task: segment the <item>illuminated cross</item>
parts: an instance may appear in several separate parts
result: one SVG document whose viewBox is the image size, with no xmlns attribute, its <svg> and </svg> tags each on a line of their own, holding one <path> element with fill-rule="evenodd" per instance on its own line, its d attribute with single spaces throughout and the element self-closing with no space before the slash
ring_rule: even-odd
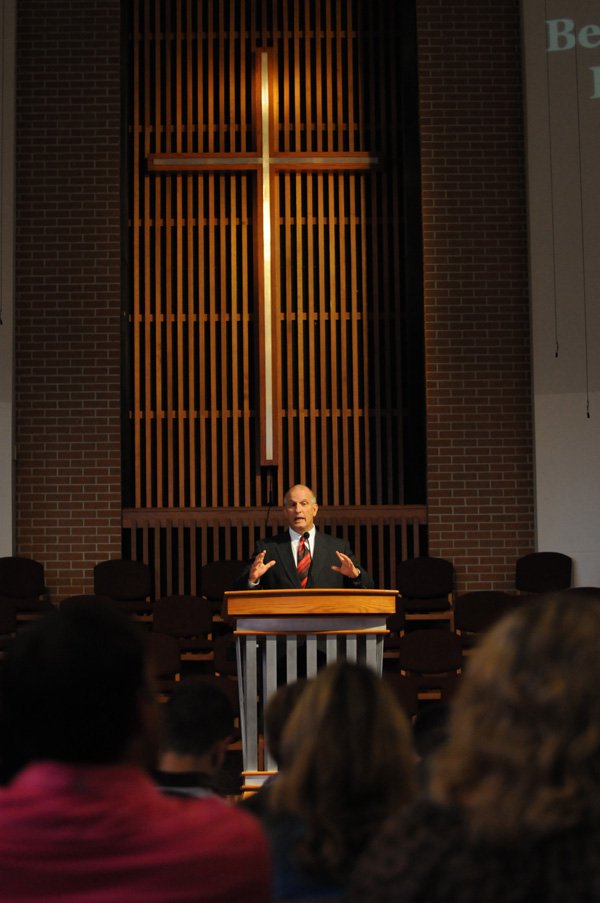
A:
<svg viewBox="0 0 600 903">
<path fill-rule="evenodd" d="M 365 153 L 345 152 L 298 152 L 283 154 L 275 151 L 272 93 L 273 80 L 270 76 L 270 54 L 266 51 L 259 51 L 257 65 L 257 83 L 259 90 L 257 141 L 257 154 L 233 152 L 211 154 L 175 153 L 151 154 L 148 159 L 148 170 L 158 172 L 223 172 L 252 171 L 256 173 L 258 184 L 257 192 L 258 204 L 257 215 L 260 250 L 258 289 L 259 349 L 260 370 L 259 407 L 261 445 L 260 460 L 261 465 L 276 464 L 276 432 L 278 417 L 274 376 L 278 332 L 273 303 L 273 269 L 275 261 L 273 237 L 276 233 L 277 214 L 271 201 L 275 179 L 280 172 L 348 171 L 365 171 L 377 165 L 377 158 Z"/>
</svg>

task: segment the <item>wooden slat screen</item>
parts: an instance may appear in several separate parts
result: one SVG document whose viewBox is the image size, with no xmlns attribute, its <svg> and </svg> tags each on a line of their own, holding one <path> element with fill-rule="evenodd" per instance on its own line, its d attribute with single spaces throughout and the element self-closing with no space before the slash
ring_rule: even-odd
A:
<svg viewBox="0 0 600 903">
<path fill-rule="evenodd" d="M 214 510 L 174 509 L 170 510 L 127 510 L 124 514 L 124 526 L 131 556 L 149 563 L 154 567 L 156 596 L 198 591 L 198 573 L 202 564 L 221 559 L 245 559 L 259 537 L 269 535 L 286 526 L 281 509 L 258 508 L 221 508 Z M 318 522 L 325 531 L 349 539 L 358 558 L 382 588 L 394 588 L 396 584 L 396 565 L 401 560 L 423 554 L 424 529 L 426 524 L 426 510 L 424 506 L 345 506 L 338 508 L 319 509 Z"/>
<path fill-rule="evenodd" d="M 168 511 L 210 511 L 215 525 L 235 533 L 218 544 L 219 554 L 234 544 L 243 558 L 249 554 L 250 530 L 243 542 L 227 511 L 244 511 L 282 502 L 286 488 L 297 481 L 311 484 L 324 508 L 341 514 L 344 506 L 361 507 L 363 522 L 377 533 L 381 519 L 405 502 L 403 452 L 406 414 L 403 385 L 404 249 L 407 230 L 403 157 L 406 127 L 402 120 L 402 4 L 374 0 L 129 0 L 129 261 L 125 452 L 125 539 L 137 551 L 140 539 L 131 533 L 132 512 L 157 511 L 170 523 Z M 259 336 L 262 239 L 257 225 L 258 181 L 252 166 L 195 171 L 189 159 L 205 161 L 220 155 L 254 155 L 259 151 L 257 54 L 264 49 L 272 56 L 272 151 L 289 162 L 272 170 L 273 281 L 276 466 L 260 466 Z M 151 553 L 175 573 L 189 572 L 182 559 L 218 550 L 189 540 L 189 531 L 204 531 L 195 513 L 184 537 L 179 519 L 171 537 Z M 350 154 L 371 154 L 379 163 L 354 170 L 337 161 L 310 169 L 310 154 Z M 161 172 L 153 170 L 153 160 L 163 154 L 176 161 Z M 388 527 L 393 533 L 403 516 L 394 513 Z"/>
</svg>

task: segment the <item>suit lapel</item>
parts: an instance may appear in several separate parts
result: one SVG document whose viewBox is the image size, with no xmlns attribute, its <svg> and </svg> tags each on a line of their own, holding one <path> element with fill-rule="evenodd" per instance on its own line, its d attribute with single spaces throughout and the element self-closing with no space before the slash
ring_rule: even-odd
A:
<svg viewBox="0 0 600 903">
<path fill-rule="evenodd" d="M 280 560 L 292 586 L 300 588 L 300 582 L 298 578 L 296 566 L 292 552 L 291 541 L 289 534 L 289 532 L 280 546 Z"/>
<path fill-rule="evenodd" d="M 310 585 L 320 585 L 319 581 L 326 557 L 325 551 L 326 539 L 324 542 L 324 535 L 317 530 L 315 533 L 314 544 L 312 555 L 312 560 L 310 581 Z"/>
</svg>

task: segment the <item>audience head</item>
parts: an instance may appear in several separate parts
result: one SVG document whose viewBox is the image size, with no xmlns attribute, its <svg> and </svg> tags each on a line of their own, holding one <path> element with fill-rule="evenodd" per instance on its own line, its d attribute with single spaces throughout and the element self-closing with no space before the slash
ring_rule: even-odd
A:
<svg viewBox="0 0 600 903">
<path fill-rule="evenodd" d="M 163 749 L 187 757 L 201 757 L 212 751 L 215 745 L 226 741 L 232 736 L 234 725 L 234 717 L 231 705 L 225 693 L 216 686 L 200 678 L 193 678 L 185 681 L 177 686 L 163 708 Z"/>
<path fill-rule="evenodd" d="M 19 631 L 3 663 L 0 684 L 0 713 L 5 741 L 3 760 L 6 767 L 16 770 L 32 760 L 50 760 L 73 763 L 113 763 L 128 757 L 135 740 L 149 738 L 154 702 L 147 672 L 144 638 L 136 625 L 109 603 L 93 600 L 85 602 L 66 600 L 59 609 Z"/>
<path fill-rule="evenodd" d="M 461 807 L 473 832 L 497 838 L 515 835 L 524 829 L 540 834 L 565 829 L 584 820 L 587 814 L 600 815 L 600 594 L 574 594 L 567 591 L 527 602 L 490 629 L 470 661 L 463 682 L 455 699 L 450 720 L 448 741 L 433 764 L 432 795 L 440 802 Z"/>
<path fill-rule="evenodd" d="M 385 817 L 415 797 L 415 772 L 410 727 L 392 692 L 371 668 L 355 663 L 339 661 L 321 670 L 307 685 L 295 706 L 283 732 L 281 752 L 286 766 L 273 786 L 271 807 L 275 813 L 299 816 L 306 830 L 297 848 L 298 861 L 307 868 L 344 881 L 357 856 Z"/>
<path fill-rule="evenodd" d="M 291 683 L 281 685 L 266 702 L 264 719 L 266 739 L 270 752 L 278 767 L 283 768 L 284 762 L 281 747 L 281 742 L 284 728 L 297 702 L 307 685 L 307 679 L 300 679 Z"/>
</svg>

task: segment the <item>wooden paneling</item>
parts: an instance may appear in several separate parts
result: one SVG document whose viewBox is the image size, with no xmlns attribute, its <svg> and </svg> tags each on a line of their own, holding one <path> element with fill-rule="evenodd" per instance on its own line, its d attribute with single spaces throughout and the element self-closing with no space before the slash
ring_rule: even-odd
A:
<svg viewBox="0 0 600 903">
<path fill-rule="evenodd" d="M 127 552 L 134 558 L 151 563 L 155 571 L 155 586 L 157 595 L 196 593 L 197 589 L 197 575 L 202 564 L 222 559 L 247 560 L 259 537 L 270 535 L 287 526 L 282 510 L 263 507 L 252 508 L 182 509 L 126 509 L 123 514 L 123 524 L 127 542 Z M 319 509 L 318 521 L 320 529 L 349 540 L 357 557 L 373 577 L 378 588 L 395 588 L 396 564 L 401 560 L 423 554 L 426 511 L 425 506 L 329 506 Z"/>
<path fill-rule="evenodd" d="M 395 513 L 404 502 L 402 348 L 405 218 L 402 150 L 404 137 L 399 82 L 402 76 L 401 12 L 383 0 L 172 0 L 130 0 L 129 12 L 129 104 L 130 156 L 128 326 L 126 506 L 140 517 L 148 510 L 155 519 L 139 533 L 126 513 L 126 540 L 157 562 L 165 587 L 195 566 L 191 561 L 248 554 L 256 531 L 247 524 L 248 510 L 281 503 L 288 485 L 304 481 L 314 488 L 324 509 L 335 512 L 341 530 L 351 529 L 343 510 L 358 512 L 352 528 L 361 547 L 360 521 L 370 537 L 364 548 L 385 584 L 390 576 L 390 543 L 406 543 L 404 515 Z M 260 53 L 269 54 L 269 162 L 265 169 L 260 80 Z M 265 453 L 265 378 L 269 366 L 273 374 L 273 454 Z M 269 179 L 272 260 L 265 254 L 261 183 Z M 274 326 L 270 350 L 261 330 L 271 319 Z M 265 266 L 271 278 L 271 306 L 267 309 Z"/>
</svg>

